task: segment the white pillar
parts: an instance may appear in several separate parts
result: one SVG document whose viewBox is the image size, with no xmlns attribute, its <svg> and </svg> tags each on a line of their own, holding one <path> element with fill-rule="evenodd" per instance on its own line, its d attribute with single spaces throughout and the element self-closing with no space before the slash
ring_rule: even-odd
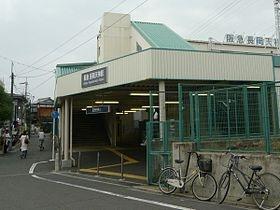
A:
<svg viewBox="0 0 280 210">
<path fill-rule="evenodd" d="M 59 128 L 58 137 L 61 138 L 62 138 L 62 121 L 61 123 L 62 117 L 62 109 L 60 108 L 58 108 L 59 116 L 59 122 L 58 120 L 59 124 Z"/>
<path fill-rule="evenodd" d="M 64 145 L 65 137 L 64 133 L 65 135 L 64 129 L 65 131 L 65 106 L 64 108 L 65 104 L 64 101 L 61 105 L 61 120 L 60 118 L 61 124 L 61 143 L 60 141 L 61 145 L 61 155 L 63 155 L 64 151 Z"/>
<path fill-rule="evenodd" d="M 61 155 L 63 154 L 64 148 L 64 126 L 65 128 L 64 123 L 64 109 L 65 111 L 64 106 L 64 102 L 62 102 L 61 105 L 61 110 L 60 108 L 61 113 L 60 120 L 60 143 Z"/>
<path fill-rule="evenodd" d="M 64 127 L 65 125 L 64 130 L 64 160 L 69 160 L 69 99 L 67 98 L 66 97 L 65 102 L 64 108 L 65 106 L 64 115 L 65 115 L 64 120 Z"/>
<path fill-rule="evenodd" d="M 166 115 L 165 98 L 165 82 L 163 81 L 159 81 L 159 121 L 162 122 L 166 121 Z M 163 136 L 163 130 L 164 132 L 163 124 L 160 124 L 160 137 L 162 140 Z"/>
<path fill-rule="evenodd" d="M 54 143 L 55 139 L 55 126 L 56 128 L 55 123 L 56 122 L 55 118 L 53 118 L 53 122 L 52 135 L 52 156 L 51 160 L 55 161 L 54 160 L 55 156 L 55 141 Z"/>
</svg>

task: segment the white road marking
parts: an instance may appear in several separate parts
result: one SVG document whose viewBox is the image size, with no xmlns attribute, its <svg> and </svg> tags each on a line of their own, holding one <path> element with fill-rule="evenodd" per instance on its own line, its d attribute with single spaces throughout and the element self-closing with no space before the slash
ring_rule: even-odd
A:
<svg viewBox="0 0 280 210">
<path fill-rule="evenodd" d="M 126 180 L 119 180 L 120 184 L 121 183 L 133 184 L 139 186 L 144 186 L 145 184 L 137 182 L 130 181 Z M 86 178 L 84 177 L 92 178 L 92 175 L 89 175 L 76 172 L 68 172 L 66 173 L 70 175 L 71 173 L 73 177 L 74 176 L 78 174 L 80 176 L 78 177 L 82 177 Z M 116 181 L 116 179 L 107 177 L 102 177 L 102 180 Z M 65 173 L 61 173 L 59 174 L 63 174 Z"/>
<path fill-rule="evenodd" d="M 31 176 L 37 179 L 53 183 L 60 184 L 64 185 L 81 189 L 99 193 L 108 195 L 122 198 L 124 199 L 136 201 L 149 204 L 165 207 L 174 209 L 187 210 L 193 210 L 195 209 L 188 208 L 181 206 L 174 205 L 172 204 L 164 203 L 156 201 L 139 198 L 125 195 L 115 193 L 107 191 L 95 189 L 96 188 L 91 188 L 83 186 L 73 184 L 49 179 L 37 176 L 38 175 L 33 175 Z"/>
<path fill-rule="evenodd" d="M 52 174 L 53 174 L 66 177 L 70 178 L 83 180 L 93 182 L 101 183 L 110 185 L 122 187 L 126 187 L 129 188 L 129 186 L 127 186 L 119 184 L 107 182 L 98 180 L 91 179 L 82 177 L 79 177 L 71 175 L 63 174 L 55 172 L 52 172 Z"/>
<path fill-rule="evenodd" d="M 33 163 L 29 170 L 29 174 L 33 174 L 36 166 L 39 164 L 43 163 L 47 163 L 49 161 L 42 161 L 34 163 Z"/>
<path fill-rule="evenodd" d="M 27 176 L 28 175 L 29 177 L 29 174 L 25 173 L 26 174 L 14 174 L 4 175 L 0 175 L 0 178 L 5 177 L 12 177 L 23 176 Z"/>
</svg>

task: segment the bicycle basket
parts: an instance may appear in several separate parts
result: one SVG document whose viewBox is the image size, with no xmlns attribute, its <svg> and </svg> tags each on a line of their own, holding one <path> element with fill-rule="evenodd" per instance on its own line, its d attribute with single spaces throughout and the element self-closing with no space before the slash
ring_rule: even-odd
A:
<svg viewBox="0 0 280 210">
<path fill-rule="evenodd" d="M 210 159 L 200 159 L 198 162 L 199 169 L 204 172 L 212 172 L 212 160 Z"/>
</svg>

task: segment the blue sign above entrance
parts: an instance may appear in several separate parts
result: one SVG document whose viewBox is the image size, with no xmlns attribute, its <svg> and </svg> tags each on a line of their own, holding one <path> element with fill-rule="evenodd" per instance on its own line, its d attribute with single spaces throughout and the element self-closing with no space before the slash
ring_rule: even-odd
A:
<svg viewBox="0 0 280 210">
<path fill-rule="evenodd" d="M 103 105 L 101 106 L 95 106 L 88 108 L 86 108 L 86 112 L 87 116 L 89 114 L 96 114 L 105 113 L 109 113 L 110 111 L 110 106 L 108 105 Z"/>
</svg>

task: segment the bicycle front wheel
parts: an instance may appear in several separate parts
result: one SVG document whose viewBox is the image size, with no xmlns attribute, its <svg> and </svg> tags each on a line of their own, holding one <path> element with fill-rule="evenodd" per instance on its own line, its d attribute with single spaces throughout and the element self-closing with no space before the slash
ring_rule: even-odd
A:
<svg viewBox="0 0 280 210">
<path fill-rule="evenodd" d="M 260 209 L 267 210 L 273 210 L 279 208 L 280 204 L 280 196 L 279 192 L 280 186 L 280 180 L 276 175 L 269 173 L 265 173 L 260 175 L 256 176 L 252 183 L 252 187 L 254 191 L 253 195 L 253 199 L 256 204 Z"/>
<path fill-rule="evenodd" d="M 160 191 L 164 193 L 165 194 L 170 194 L 174 192 L 177 188 L 177 187 L 170 185 L 168 182 L 169 179 L 174 179 L 179 180 L 179 177 L 177 172 L 172 168 L 165 168 L 160 174 L 158 183 Z"/>
<path fill-rule="evenodd" d="M 230 186 L 230 174 L 227 170 L 221 177 L 218 184 L 218 196 L 217 200 L 219 204 L 222 204 L 224 201 L 228 193 Z"/>
<path fill-rule="evenodd" d="M 205 173 L 199 173 L 194 179 L 192 183 L 192 190 L 193 194 L 198 200 L 207 201 L 212 199 L 216 193 L 217 189 L 217 184 L 215 179 L 211 174 Z"/>
</svg>

